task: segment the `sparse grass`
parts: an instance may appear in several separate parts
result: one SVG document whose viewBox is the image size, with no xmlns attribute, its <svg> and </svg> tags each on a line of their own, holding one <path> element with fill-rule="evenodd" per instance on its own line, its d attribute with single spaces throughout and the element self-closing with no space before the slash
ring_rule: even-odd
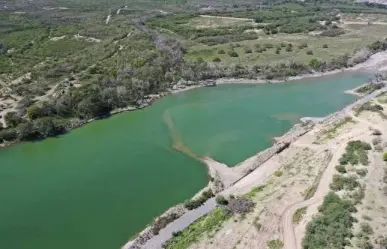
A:
<svg viewBox="0 0 387 249">
<path fill-rule="evenodd" d="M 259 222 L 259 216 L 258 216 L 254 218 L 253 224 L 257 231 L 259 231 L 260 230 L 262 226 Z"/>
<path fill-rule="evenodd" d="M 305 193 L 305 198 L 303 199 L 307 200 L 314 196 L 315 193 L 317 189 L 318 185 L 318 183 L 315 184 L 311 187 L 307 189 Z"/>
<path fill-rule="evenodd" d="M 211 232 L 220 227 L 223 222 L 231 217 L 227 214 L 223 208 L 217 208 L 207 215 L 199 219 L 193 223 L 188 227 L 180 232 L 175 236 L 168 241 L 165 248 L 170 249 L 180 249 L 187 248 L 191 245 L 199 240 L 203 234 Z"/>
<path fill-rule="evenodd" d="M 332 125 L 332 127 L 324 132 L 324 133 L 328 139 L 332 139 L 337 132 L 337 130 L 344 126 L 345 124 L 350 123 L 350 122 L 355 123 L 353 119 L 351 117 L 347 117 Z"/>
<path fill-rule="evenodd" d="M 293 223 L 298 224 L 299 224 L 303 217 L 306 213 L 306 206 L 305 208 L 301 208 L 297 209 L 293 216 Z"/>
<path fill-rule="evenodd" d="M 265 185 L 261 185 L 263 186 L 256 187 L 251 190 L 251 191 L 246 194 L 245 193 L 245 197 L 250 198 L 254 197 L 257 193 L 261 192 L 265 187 Z"/>
</svg>

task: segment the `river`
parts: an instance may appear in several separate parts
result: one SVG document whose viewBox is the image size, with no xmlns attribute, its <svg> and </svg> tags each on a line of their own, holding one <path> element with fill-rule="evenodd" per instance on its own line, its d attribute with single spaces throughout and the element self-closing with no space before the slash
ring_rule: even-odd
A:
<svg viewBox="0 0 387 249">
<path fill-rule="evenodd" d="M 300 80 L 286 84 L 246 85 L 224 85 L 212 88 L 200 88 L 162 98 L 151 107 L 138 111 L 121 114 L 89 124 L 60 137 L 32 143 L 24 143 L 0 150 L 0 248 L 13 249 L 86 249 L 117 249 L 138 232 L 169 207 L 190 197 L 207 184 L 208 178 L 206 168 L 195 157 L 208 156 L 232 166 L 257 152 L 270 146 L 272 138 L 285 132 L 303 116 L 324 116 L 341 108 L 355 100 L 354 96 L 342 93 L 348 89 L 353 88 L 365 82 L 370 75 L 361 73 L 343 73 L 330 76 Z"/>
</svg>

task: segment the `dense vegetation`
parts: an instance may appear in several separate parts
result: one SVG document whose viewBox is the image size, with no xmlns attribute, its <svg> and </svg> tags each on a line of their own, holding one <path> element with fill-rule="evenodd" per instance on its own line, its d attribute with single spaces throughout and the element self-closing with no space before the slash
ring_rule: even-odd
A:
<svg viewBox="0 0 387 249">
<path fill-rule="evenodd" d="M 319 208 L 319 214 L 308 224 L 305 236 L 302 245 L 304 249 L 344 249 L 349 243 L 348 238 L 351 238 L 353 235 L 351 231 L 354 220 L 351 213 L 355 211 L 356 209 L 350 201 L 344 200 L 334 193 L 329 193 L 324 199 L 323 205 Z"/>
<path fill-rule="evenodd" d="M 355 141 L 350 141 L 347 146 L 346 151 L 339 160 L 341 165 L 351 164 L 354 165 L 358 164 L 359 162 L 364 165 L 368 165 L 368 161 L 367 150 L 371 150 L 371 145 L 365 142 L 359 141 L 361 140 L 357 140 Z"/>
</svg>

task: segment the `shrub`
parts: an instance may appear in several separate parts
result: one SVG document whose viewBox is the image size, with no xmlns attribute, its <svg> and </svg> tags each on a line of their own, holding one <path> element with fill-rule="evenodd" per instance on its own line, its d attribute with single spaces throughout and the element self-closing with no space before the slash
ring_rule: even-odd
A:
<svg viewBox="0 0 387 249">
<path fill-rule="evenodd" d="M 4 115 L 4 117 L 5 123 L 7 127 L 15 127 L 20 123 L 21 123 L 23 119 L 22 118 L 18 113 L 14 112 L 9 112 Z"/>
<path fill-rule="evenodd" d="M 313 51 L 311 50 L 309 50 L 305 53 L 308 55 L 313 55 Z"/>
<path fill-rule="evenodd" d="M 184 202 L 184 206 L 189 210 L 195 209 L 196 208 L 200 206 L 209 199 L 214 196 L 213 192 L 210 190 L 206 191 L 204 191 L 200 197 L 196 199 L 194 199 L 188 200 Z"/>
<path fill-rule="evenodd" d="M 325 44 L 321 47 L 326 48 L 328 48 L 328 46 L 329 45 Z"/>
<path fill-rule="evenodd" d="M 264 46 L 266 49 L 270 49 L 274 47 L 274 45 L 270 43 L 265 43 Z"/>
<path fill-rule="evenodd" d="M 255 205 L 253 201 L 249 199 L 241 197 L 237 197 L 239 198 L 234 198 L 229 200 L 228 202 L 227 209 L 231 214 L 237 213 L 241 214 L 245 214 L 251 211 Z"/>
<path fill-rule="evenodd" d="M 357 169 L 356 172 L 358 175 L 364 177 L 368 172 L 368 170 L 366 169 Z"/>
<path fill-rule="evenodd" d="M 383 150 L 383 147 L 379 144 L 375 146 L 375 151 L 380 152 L 384 151 Z"/>
<path fill-rule="evenodd" d="M 346 173 L 347 172 L 345 166 L 343 165 L 338 165 L 337 164 L 336 169 L 339 173 Z"/>
<path fill-rule="evenodd" d="M 350 164 L 354 165 L 360 162 L 364 165 L 368 165 L 368 157 L 366 151 L 371 149 L 371 145 L 365 142 L 359 141 L 361 140 L 358 140 L 354 141 L 350 141 L 347 146 L 346 149 L 346 153 L 344 153 L 340 159 L 340 164 L 345 165 L 349 163 Z"/>
<path fill-rule="evenodd" d="M 382 132 L 380 130 L 376 129 L 374 131 L 373 129 L 372 135 L 376 135 L 377 136 L 382 135 Z"/>
<path fill-rule="evenodd" d="M 248 47 L 244 47 L 244 52 L 247 53 L 252 53 L 252 49 Z"/>
<path fill-rule="evenodd" d="M 0 130 L 0 141 L 12 141 L 16 139 L 17 139 L 18 135 L 16 129 L 12 128 L 8 128 L 6 129 Z"/>
<path fill-rule="evenodd" d="M 298 46 L 299 49 L 303 49 L 308 47 L 307 43 L 303 43 Z"/>
<path fill-rule="evenodd" d="M 321 63 L 318 59 L 314 58 L 312 59 L 311 60 L 309 64 L 310 67 L 316 70 L 320 69 L 321 65 Z"/>
<path fill-rule="evenodd" d="M 163 216 L 155 220 L 155 221 L 152 225 L 152 233 L 155 235 L 157 235 L 161 229 L 165 228 L 167 225 L 178 218 L 178 215 L 175 213 L 170 213 L 170 214 Z"/>
<path fill-rule="evenodd" d="M 361 223 L 360 225 L 361 231 L 368 235 L 372 235 L 373 234 L 373 230 L 371 226 L 367 223 Z"/>
<path fill-rule="evenodd" d="M 277 177 L 279 177 L 283 175 L 283 172 L 278 170 L 274 172 L 274 175 Z"/>
<path fill-rule="evenodd" d="M 228 200 L 223 196 L 222 195 L 218 195 L 216 198 L 216 203 L 220 205 L 226 205 L 228 204 Z"/>
<path fill-rule="evenodd" d="M 225 51 L 222 49 L 218 51 L 218 54 L 225 54 Z"/>
<path fill-rule="evenodd" d="M 282 50 L 277 48 L 275 53 L 278 54 L 280 54 L 280 50 Z"/>
<path fill-rule="evenodd" d="M 303 217 L 306 213 L 306 208 L 300 208 L 298 209 L 297 209 L 293 216 L 293 223 L 298 224 L 299 224 Z"/>
<path fill-rule="evenodd" d="M 387 249 L 387 237 L 382 237 L 384 238 L 380 239 L 379 244 L 382 248 L 383 249 Z"/>
<path fill-rule="evenodd" d="M 352 190 L 359 186 L 359 184 L 357 181 L 356 177 L 354 176 L 347 177 L 339 175 L 334 175 L 333 178 L 333 180 L 330 186 L 330 188 L 334 191 L 338 191 L 343 189 Z"/>
<path fill-rule="evenodd" d="M 228 55 L 231 57 L 239 57 L 238 53 L 237 52 L 232 50 L 233 51 L 228 51 Z"/>
<path fill-rule="evenodd" d="M 387 162 L 387 153 L 386 151 L 383 155 L 383 160 Z"/>
<path fill-rule="evenodd" d="M 222 60 L 218 57 L 215 57 L 213 60 L 213 62 L 220 62 Z"/>
<path fill-rule="evenodd" d="M 380 137 L 376 137 L 372 140 L 372 144 L 374 145 L 378 145 L 381 144 L 382 140 Z"/>
<path fill-rule="evenodd" d="M 269 240 L 267 244 L 269 249 L 279 249 L 283 248 L 284 245 L 282 241 L 278 240 Z"/>
<path fill-rule="evenodd" d="M 354 220 L 352 216 L 351 212 L 355 211 L 353 204 L 351 202 L 342 199 L 337 195 L 333 193 L 329 193 L 324 199 L 323 205 L 319 208 L 320 213 L 307 225 L 306 232 L 302 242 L 302 248 L 328 248 L 343 249 L 348 242 L 347 239 L 352 236 L 352 228 Z"/>
</svg>

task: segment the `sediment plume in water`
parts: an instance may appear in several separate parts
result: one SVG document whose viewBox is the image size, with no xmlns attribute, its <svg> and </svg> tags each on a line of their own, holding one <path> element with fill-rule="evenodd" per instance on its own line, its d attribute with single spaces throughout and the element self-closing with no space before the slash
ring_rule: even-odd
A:
<svg viewBox="0 0 387 249">
<path fill-rule="evenodd" d="M 169 129 L 172 140 L 172 147 L 178 151 L 179 151 L 190 157 L 195 159 L 200 160 L 200 156 L 195 154 L 195 153 L 188 148 L 184 143 L 181 135 L 177 129 L 175 127 L 172 116 L 170 115 L 168 111 L 165 111 L 163 117 L 164 121 L 168 127 Z"/>
</svg>

